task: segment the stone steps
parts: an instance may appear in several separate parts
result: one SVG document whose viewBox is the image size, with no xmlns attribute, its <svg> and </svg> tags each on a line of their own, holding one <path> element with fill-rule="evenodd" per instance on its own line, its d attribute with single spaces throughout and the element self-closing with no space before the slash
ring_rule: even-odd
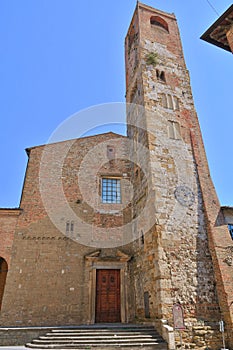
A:
<svg viewBox="0 0 233 350">
<path fill-rule="evenodd" d="M 160 335 L 156 331 L 153 326 L 133 325 L 95 325 L 91 326 L 82 326 L 73 328 L 55 329 L 25 345 L 27 347 L 33 349 L 57 349 L 61 350 L 70 349 L 93 349 L 98 350 L 125 349 L 129 350 L 130 349 L 150 350 L 154 349 L 163 350 L 167 349 L 167 345 Z"/>
</svg>

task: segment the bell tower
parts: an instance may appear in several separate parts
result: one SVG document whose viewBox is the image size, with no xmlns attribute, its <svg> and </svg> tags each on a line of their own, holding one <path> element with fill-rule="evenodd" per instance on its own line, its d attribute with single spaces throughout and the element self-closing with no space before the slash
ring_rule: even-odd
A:
<svg viewBox="0 0 233 350">
<path fill-rule="evenodd" d="M 193 101 L 189 73 L 186 66 L 177 22 L 174 14 L 166 13 L 138 2 L 125 41 L 126 83 L 126 92 L 128 136 L 131 141 L 131 156 L 134 163 L 132 174 L 132 181 L 134 185 L 133 216 L 133 235 L 138 238 L 135 244 L 135 284 L 136 316 L 140 318 L 149 317 L 155 319 L 160 328 L 163 319 L 173 326 L 172 306 L 178 302 L 183 307 L 186 326 L 187 342 L 191 343 L 197 327 L 204 330 L 210 329 L 223 317 L 226 323 L 230 340 L 232 325 L 232 317 L 228 305 L 231 291 L 227 284 L 227 280 L 221 266 L 221 253 L 217 250 L 220 228 L 222 236 L 230 242 L 230 237 L 222 219 L 220 205 L 210 176 L 201 133 Z M 202 338 L 203 345 L 220 344 L 220 334 L 212 331 L 209 342 Z"/>
</svg>

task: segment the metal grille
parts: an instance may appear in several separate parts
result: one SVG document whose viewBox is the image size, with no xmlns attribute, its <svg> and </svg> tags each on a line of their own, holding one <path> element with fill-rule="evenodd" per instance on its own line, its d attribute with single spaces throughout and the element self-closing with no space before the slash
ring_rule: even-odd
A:
<svg viewBox="0 0 233 350">
<path fill-rule="evenodd" d="M 108 178 L 102 178 L 102 203 L 121 203 L 121 186 L 120 179 Z"/>
</svg>

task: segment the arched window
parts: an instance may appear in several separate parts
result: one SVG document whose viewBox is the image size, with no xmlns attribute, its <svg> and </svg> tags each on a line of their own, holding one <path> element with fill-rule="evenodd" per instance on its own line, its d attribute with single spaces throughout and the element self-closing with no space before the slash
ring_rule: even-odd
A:
<svg viewBox="0 0 233 350">
<path fill-rule="evenodd" d="M 152 16 L 150 19 L 151 26 L 152 25 L 157 26 L 162 28 L 166 30 L 169 34 L 169 30 L 167 22 L 162 18 L 158 16 Z"/>
<path fill-rule="evenodd" d="M 8 266 L 6 261 L 1 256 L 0 259 L 0 310 L 1 308 L 3 297 L 4 291 L 6 279 L 7 274 L 8 270 Z"/>
<path fill-rule="evenodd" d="M 156 69 L 156 76 L 158 80 L 162 82 L 166 82 L 165 74 L 164 71 L 159 71 L 161 70 Z"/>
</svg>

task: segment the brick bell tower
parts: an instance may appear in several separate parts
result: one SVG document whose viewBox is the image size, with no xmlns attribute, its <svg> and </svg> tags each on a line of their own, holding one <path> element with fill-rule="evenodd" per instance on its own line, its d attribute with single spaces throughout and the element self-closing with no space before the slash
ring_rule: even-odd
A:
<svg viewBox="0 0 233 350">
<path fill-rule="evenodd" d="M 174 15 L 157 10 L 138 2 L 125 41 L 126 81 L 126 89 L 128 136 L 131 141 L 131 155 L 134 165 L 132 180 L 134 187 L 133 228 L 135 237 L 139 237 L 135 243 L 135 282 L 136 318 L 150 317 L 157 323 L 157 327 L 161 329 L 162 320 L 166 320 L 169 325 L 173 325 L 172 306 L 177 303 L 181 304 L 184 310 L 186 343 L 195 344 L 195 348 L 207 345 L 216 350 L 221 344 L 221 335 L 218 330 L 218 321 L 224 319 L 228 337 L 228 343 L 232 342 L 232 315 L 229 305 L 233 299 L 232 288 L 232 273 L 223 259 L 223 249 L 233 245 L 230 236 L 222 218 L 220 205 L 210 176 L 201 133 L 195 109 L 191 90 L 189 73 L 186 67 L 177 22 Z"/>
</svg>

